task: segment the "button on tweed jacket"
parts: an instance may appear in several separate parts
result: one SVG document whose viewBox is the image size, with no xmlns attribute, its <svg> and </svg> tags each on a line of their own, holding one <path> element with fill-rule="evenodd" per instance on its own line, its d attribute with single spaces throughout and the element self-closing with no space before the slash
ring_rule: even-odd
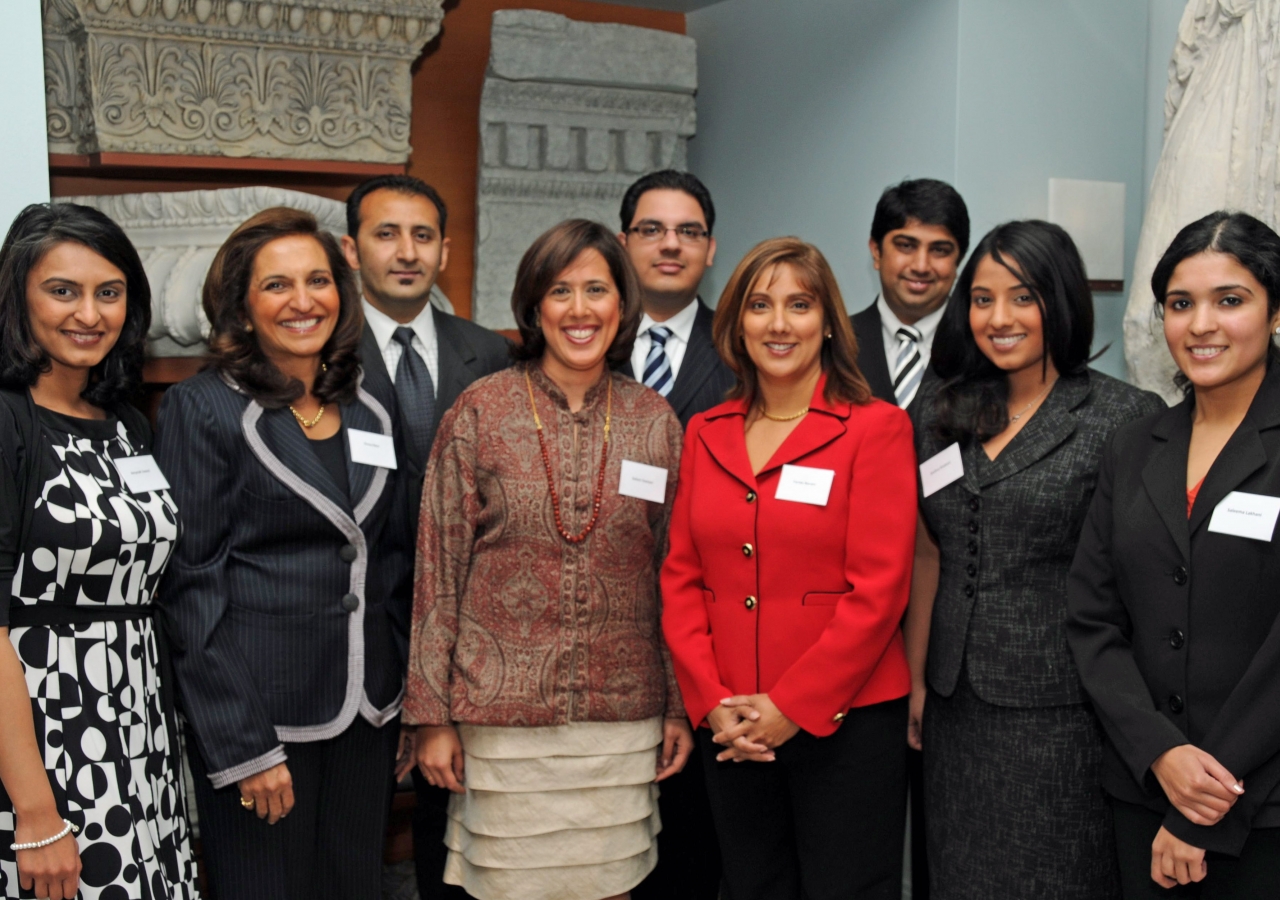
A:
<svg viewBox="0 0 1280 900">
<path fill-rule="evenodd" d="M 1097 482 L 1101 455 L 1110 436 L 1122 424 L 1165 407 L 1158 397 L 1093 370 L 1061 377 L 1038 410 L 993 462 L 975 440 L 962 447 L 964 476 L 920 502 L 925 522 L 941 548 L 941 568 L 929 642 L 927 676 L 931 688 L 946 697 L 954 693 L 963 666 L 977 695 L 995 705 L 1026 708 L 1075 704 L 1084 698 L 1079 678 L 1066 638 L 1066 592 L 1068 575 L 1085 516 Z M 923 385 L 921 401 L 912 405 L 918 455 L 923 463 L 948 446 L 935 434 L 937 381 Z"/>
</svg>

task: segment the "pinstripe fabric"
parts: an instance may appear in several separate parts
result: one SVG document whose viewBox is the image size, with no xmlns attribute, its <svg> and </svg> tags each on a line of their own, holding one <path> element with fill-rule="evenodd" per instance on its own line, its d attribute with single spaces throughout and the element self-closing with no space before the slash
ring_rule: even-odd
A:
<svg viewBox="0 0 1280 900">
<path fill-rule="evenodd" d="M 286 744 L 295 798 L 294 810 L 274 826 L 241 808 L 237 787 L 214 788 L 198 754 L 192 754 L 192 763 L 211 900 L 375 900 L 379 897 L 383 843 L 391 796 L 390 781 L 399 721 L 375 728 L 359 718 L 340 736 L 328 741 Z"/>
<path fill-rule="evenodd" d="M 404 528 L 387 529 L 387 523 L 404 497 L 393 471 L 348 462 L 349 499 L 332 480 L 286 409 L 266 410 L 208 371 L 167 391 L 160 413 L 156 454 L 184 511 L 186 537 L 178 547 L 159 595 L 175 635 L 174 664 L 183 705 L 216 788 L 279 763 L 279 747 L 286 742 L 326 740 L 343 732 L 358 715 L 379 726 L 396 714 L 402 685 L 404 640 L 392 622 L 408 615 L 393 608 L 409 601 L 412 558 Z M 391 385 L 383 379 L 369 378 L 356 401 L 342 407 L 343 427 L 390 434 L 395 405 Z"/>
</svg>

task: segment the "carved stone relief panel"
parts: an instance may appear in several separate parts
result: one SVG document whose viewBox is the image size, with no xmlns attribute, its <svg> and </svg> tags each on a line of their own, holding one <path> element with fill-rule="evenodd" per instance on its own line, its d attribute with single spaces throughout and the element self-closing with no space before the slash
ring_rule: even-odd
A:
<svg viewBox="0 0 1280 900">
<path fill-rule="evenodd" d="M 152 295 L 152 321 L 148 339 L 148 354 L 153 357 L 185 357 L 205 355 L 209 324 L 202 307 L 203 287 L 208 268 L 220 246 L 237 226 L 256 213 L 279 205 L 304 210 L 315 215 L 321 227 L 338 237 L 346 232 L 345 203 L 314 195 L 272 187 L 247 187 L 229 189 L 59 198 L 57 202 L 72 202 L 94 207 L 120 224 L 139 252 L 150 283 Z M 445 312 L 454 312 L 451 303 L 434 287 L 430 301 Z"/>
<path fill-rule="evenodd" d="M 49 151 L 64 153 L 114 152 L 337 160 L 399 164 L 408 159 L 411 98 L 410 65 L 441 25 L 442 0 L 43 0 Z"/>
<path fill-rule="evenodd" d="M 480 104 L 481 151 L 473 308 L 476 321 L 488 327 L 514 328 L 509 300 L 519 259 L 536 236 L 566 217 L 594 218 L 617 230 L 619 205 L 626 188 L 642 174 L 661 169 L 686 167 L 686 141 L 695 134 L 696 42 L 686 36 L 625 25 L 581 23 L 559 15 L 529 10 L 502 10 L 494 13 L 490 61 Z"/>
</svg>

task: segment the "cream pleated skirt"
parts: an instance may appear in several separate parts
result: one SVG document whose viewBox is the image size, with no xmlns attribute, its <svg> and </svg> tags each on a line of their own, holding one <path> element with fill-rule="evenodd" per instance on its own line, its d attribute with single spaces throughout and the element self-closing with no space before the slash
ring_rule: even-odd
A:
<svg viewBox="0 0 1280 900">
<path fill-rule="evenodd" d="M 661 826 L 657 808 L 658 788 L 653 782 L 662 734 L 661 717 L 636 722 L 582 723 L 545 727 L 458 726 L 465 757 L 466 794 L 451 796 L 445 841 L 449 850 L 443 881 L 460 886 L 478 900 L 596 900 L 627 892 L 645 878 L 658 861 L 656 836 Z"/>
</svg>

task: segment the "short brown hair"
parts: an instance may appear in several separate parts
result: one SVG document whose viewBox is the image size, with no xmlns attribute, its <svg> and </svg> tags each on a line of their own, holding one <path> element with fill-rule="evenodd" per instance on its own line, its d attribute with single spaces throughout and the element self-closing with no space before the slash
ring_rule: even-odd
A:
<svg viewBox="0 0 1280 900">
<path fill-rule="evenodd" d="M 757 372 L 741 338 L 741 324 L 746 300 L 762 274 L 775 265 L 789 265 L 799 282 L 819 300 L 825 325 L 832 335 L 824 341 L 821 353 L 822 370 L 828 375 L 823 397 L 829 402 L 843 401 L 861 404 L 871 400 L 871 389 L 857 366 L 858 347 L 836 280 L 827 260 L 817 248 L 794 237 L 781 237 L 764 241 L 752 248 L 734 270 L 719 300 L 712 323 L 713 340 L 720 356 L 737 377 L 738 382 L 728 396 L 754 401 L 758 388 Z"/>
<path fill-rule="evenodd" d="M 522 341 L 511 350 L 517 360 L 539 360 L 545 351 L 545 339 L 539 323 L 540 304 L 558 276 L 586 250 L 595 249 L 605 259 L 620 296 L 620 321 L 618 331 L 606 354 L 606 363 L 611 367 L 624 364 L 630 357 L 642 315 L 641 289 L 628 255 L 615 234 L 602 224 L 584 219 L 569 219 L 551 228 L 535 240 L 520 261 L 512 296 L 511 307 Z"/>
<path fill-rule="evenodd" d="M 312 391 L 321 402 L 348 402 L 355 396 L 359 366 L 358 348 L 363 328 L 363 316 L 354 276 L 334 236 L 321 229 L 312 213 L 284 207 L 262 210 L 236 228 L 220 248 L 210 266 L 203 289 L 203 307 L 211 327 L 208 342 L 214 358 L 213 367 L 229 376 L 265 408 L 280 408 L 300 398 L 306 389 L 298 379 L 286 376 L 265 356 L 254 333 L 248 329 L 247 295 L 254 263 L 260 250 L 274 240 L 295 235 L 311 236 L 324 249 L 341 301 L 336 328 L 319 355 L 326 369 L 317 379 Z"/>
</svg>

